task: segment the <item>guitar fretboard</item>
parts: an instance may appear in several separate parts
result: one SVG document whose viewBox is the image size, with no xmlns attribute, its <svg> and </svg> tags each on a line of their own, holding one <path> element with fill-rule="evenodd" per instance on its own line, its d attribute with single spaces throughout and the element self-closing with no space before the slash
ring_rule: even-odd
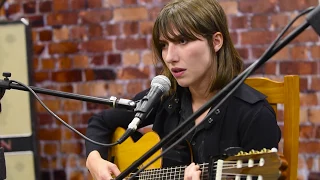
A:
<svg viewBox="0 0 320 180">
<path fill-rule="evenodd" d="M 184 174 L 185 168 L 188 166 L 179 166 L 177 167 L 172 167 L 157 169 L 151 169 L 138 173 L 140 174 L 135 177 L 139 179 L 140 180 L 158 180 L 162 179 L 171 180 L 183 180 L 184 178 Z M 207 180 L 209 179 L 209 175 L 208 168 L 209 163 L 202 163 L 204 164 L 199 164 L 201 172 L 201 179 L 203 180 Z"/>
</svg>

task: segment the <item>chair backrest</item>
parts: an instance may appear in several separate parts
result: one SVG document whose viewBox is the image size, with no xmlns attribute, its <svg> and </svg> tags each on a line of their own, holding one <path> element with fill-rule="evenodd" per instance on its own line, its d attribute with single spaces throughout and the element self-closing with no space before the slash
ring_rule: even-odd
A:
<svg viewBox="0 0 320 180">
<path fill-rule="evenodd" d="M 246 79 L 245 83 L 259 91 L 267 96 L 268 101 L 277 113 L 277 104 L 283 104 L 283 116 L 284 124 L 282 132 L 283 138 L 283 154 L 285 158 L 288 162 L 288 170 L 287 179 L 291 179 L 293 180 L 297 179 L 298 158 L 299 140 L 299 126 L 300 108 L 299 85 L 299 76 L 295 75 L 286 75 L 283 82 L 274 81 L 266 78 L 260 77 L 251 77 Z"/>
</svg>

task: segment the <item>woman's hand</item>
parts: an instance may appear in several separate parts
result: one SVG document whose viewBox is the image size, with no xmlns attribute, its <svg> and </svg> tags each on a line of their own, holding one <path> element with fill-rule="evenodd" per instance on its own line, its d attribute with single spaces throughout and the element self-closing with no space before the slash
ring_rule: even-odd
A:
<svg viewBox="0 0 320 180">
<path fill-rule="evenodd" d="M 200 166 L 195 164 L 196 163 L 192 163 L 185 169 L 184 176 L 184 180 L 200 180 L 201 170 L 200 171 Z"/>
<path fill-rule="evenodd" d="M 118 176 L 120 173 L 120 171 L 116 165 L 112 163 L 101 158 L 101 157 L 98 151 L 92 151 L 88 156 L 86 162 L 86 166 L 90 172 L 90 173 L 95 180 L 108 180 L 112 179 L 112 176 Z"/>
</svg>

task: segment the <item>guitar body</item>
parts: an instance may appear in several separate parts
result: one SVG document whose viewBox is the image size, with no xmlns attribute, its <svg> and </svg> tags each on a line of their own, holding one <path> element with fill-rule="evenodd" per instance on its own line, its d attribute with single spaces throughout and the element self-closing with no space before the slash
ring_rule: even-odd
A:
<svg viewBox="0 0 320 180">
<path fill-rule="evenodd" d="M 204 180 L 207 179 L 242 179 L 243 177 L 256 178 L 265 180 L 284 179 L 286 178 L 287 163 L 283 156 L 275 151 L 263 149 L 262 151 L 254 151 L 247 153 L 242 152 L 234 156 L 230 156 L 223 160 L 220 159 L 210 163 L 199 164 L 201 171 L 200 179 Z M 185 143 L 180 144 L 169 152 L 165 158 L 172 162 L 172 167 L 167 163 L 167 167 L 162 168 L 163 160 L 165 159 L 160 158 L 146 169 L 147 171 L 140 172 L 138 179 L 150 180 L 159 179 L 171 179 L 178 180 L 183 179 L 185 166 L 190 164 L 192 157 L 190 154 L 185 152 L 191 149 Z M 121 144 L 112 147 L 109 156 L 118 167 L 120 171 L 124 171 L 126 169 L 161 140 L 156 133 L 151 131 L 145 134 L 136 142 L 129 138 Z M 116 141 L 126 132 L 123 128 L 117 128 L 112 139 L 112 143 Z M 141 165 L 144 166 L 153 159 L 161 154 L 160 149 L 152 156 Z M 180 162 L 183 166 L 179 165 Z"/>
<path fill-rule="evenodd" d="M 135 142 L 130 138 L 126 139 L 123 143 L 115 146 L 111 148 L 110 154 L 113 159 L 114 157 L 114 162 L 118 167 L 121 172 L 123 171 L 144 154 L 149 150 L 157 143 L 161 140 L 160 139 L 159 137 L 156 133 L 151 131 L 152 132 L 148 132 L 141 137 L 137 142 Z M 113 142 L 117 141 L 122 135 L 126 131 L 122 128 L 117 128 L 113 136 L 112 141 Z M 161 168 L 162 164 L 162 160 L 160 157 L 159 159 L 147 168 L 148 169 L 152 169 Z M 152 156 L 141 165 L 144 165 L 146 164 L 156 157 L 161 154 L 161 151 L 159 150 Z"/>
</svg>

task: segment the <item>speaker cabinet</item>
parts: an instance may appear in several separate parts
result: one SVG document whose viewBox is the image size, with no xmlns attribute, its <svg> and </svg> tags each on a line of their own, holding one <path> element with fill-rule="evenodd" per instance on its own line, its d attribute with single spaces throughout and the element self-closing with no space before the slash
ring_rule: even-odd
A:
<svg viewBox="0 0 320 180">
<path fill-rule="evenodd" d="M 4 149 L 4 153 L 6 165 L 6 174 L 8 180 L 14 180 L 18 179 L 31 180 L 39 179 L 38 166 L 38 161 L 37 144 L 35 132 L 35 112 L 33 108 L 34 106 L 31 100 L 30 93 L 17 90 L 6 90 L 4 95 L 0 101 L 1 102 L 0 123 L 0 146 Z M 31 29 L 25 19 L 21 19 L 20 21 L 12 22 L 0 22 L 0 68 L 1 78 L 3 81 L 2 72 L 10 72 L 12 75 L 10 79 L 18 81 L 28 85 L 32 83 L 31 79 L 32 57 L 32 52 Z"/>
</svg>

